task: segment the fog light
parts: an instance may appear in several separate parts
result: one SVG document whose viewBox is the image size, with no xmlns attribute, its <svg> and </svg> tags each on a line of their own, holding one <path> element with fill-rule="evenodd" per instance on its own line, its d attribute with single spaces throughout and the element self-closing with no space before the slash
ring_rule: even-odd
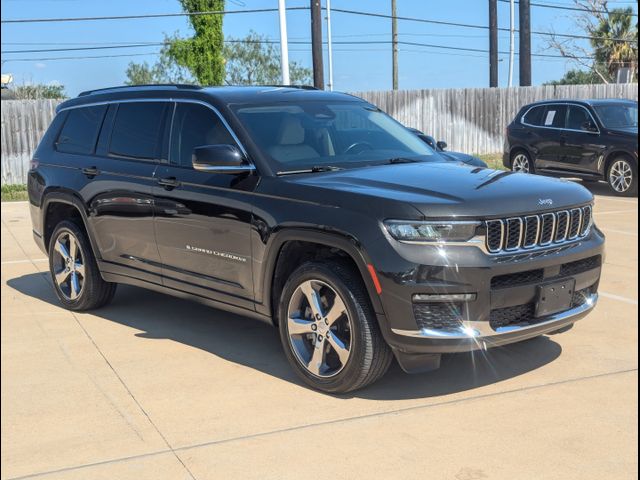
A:
<svg viewBox="0 0 640 480">
<path fill-rule="evenodd" d="M 465 293 L 463 294 L 414 294 L 412 298 L 413 302 L 464 302 L 475 301 L 478 295 L 474 293 Z"/>
</svg>

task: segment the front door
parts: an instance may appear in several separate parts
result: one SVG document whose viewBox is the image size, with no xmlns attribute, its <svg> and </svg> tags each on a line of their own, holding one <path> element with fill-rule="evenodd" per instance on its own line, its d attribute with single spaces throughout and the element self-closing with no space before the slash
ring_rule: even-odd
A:
<svg viewBox="0 0 640 480">
<path fill-rule="evenodd" d="M 566 129 L 561 133 L 562 145 L 562 157 L 560 161 L 563 167 L 567 170 L 583 173 L 598 173 L 598 159 L 604 152 L 605 148 L 600 142 L 600 136 L 599 132 L 592 132 L 585 128 L 585 123 L 590 122 L 595 126 L 595 122 L 589 113 L 584 107 L 577 105 L 570 105 L 568 110 Z"/>
<path fill-rule="evenodd" d="M 177 102 L 175 108 L 171 133 L 169 163 L 159 167 L 156 173 L 158 183 L 154 188 L 156 241 L 162 262 L 163 282 L 166 286 L 220 301 L 227 301 L 253 310 L 252 252 L 250 239 L 251 217 L 251 197 L 257 177 L 251 174 L 219 174 L 193 170 L 192 154 L 194 147 L 218 144 L 237 144 L 216 112 L 210 107 L 197 103 Z"/>
</svg>

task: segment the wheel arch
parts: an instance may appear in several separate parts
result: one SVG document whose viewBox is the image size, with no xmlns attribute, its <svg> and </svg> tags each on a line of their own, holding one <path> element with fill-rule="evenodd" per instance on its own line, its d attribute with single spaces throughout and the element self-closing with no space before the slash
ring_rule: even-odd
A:
<svg viewBox="0 0 640 480">
<path fill-rule="evenodd" d="M 631 153 L 625 150 L 615 149 L 608 153 L 605 158 L 603 164 L 603 170 L 602 172 L 603 178 L 607 179 L 607 174 L 611 165 L 614 160 L 618 158 L 623 157 L 630 159 L 634 165 L 638 168 L 638 159 Z"/>
<path fill-rule="evenodd" d="M 514 158 L 517 153 L 525 153 L 533 164 L 535 162 L 535 158 L 531 151 L 526 147 L 522 145 L 514 145 L 509 151 L 509 167 L 512 167 Z"/>
<path fill-rule="evenodd" d="M 322 232 L 308 229 L 286 229 L 278 232 L 270 239 L 262 275 L 263 303 L 264 313 L 272 315 L 274 325 L 277 325 L 277 316 L 275 311 L 277 307 L 279 294 L 288 274 L 298 267 L 301 262 L 306 260 L 327 258 L 327 252 L 335 253 L 335 256 L 342 256 L 354 266 L 359 273 L 375 312 L 382 313 L 382 305 L 369 271 L 370 261 L 358 242 L 355 238 L 343 234 Z M 315 256 L 300 254 L 303 250 L 314 247 L 319 255 Z M 285 258 L 292 258 L 292 266 L 286 265 Z"/>
<path fill-rule="evenodd" d="M 61 221 L 67 219 L 75 220 L 79 227 L 83 228 L 86 233 L 95 256 L 99 259 L 99 251 L 96 247 L 96 243 L 91 231 L 88 227 L 88 213 L 85 205 L 75 192 L 55 189 L 55 190 L 46 191 L 43 196 L 42 211 L 42 232 L 45 248 L 48 249 L 51 236 L 56 225 Z"/>
</svg>

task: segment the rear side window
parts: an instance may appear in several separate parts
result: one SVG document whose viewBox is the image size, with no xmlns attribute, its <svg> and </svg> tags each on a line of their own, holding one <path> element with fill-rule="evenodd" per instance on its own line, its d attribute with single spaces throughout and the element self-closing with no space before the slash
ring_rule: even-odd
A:
<svg viewBox="0 0 640 480">
<path fill-rule="evenodd" d="M 546 127 L 561 128 L 565 128 L 565 121 L 567 110 L 567 105 L 549 105 L 546 109 L 543 118 L 542 126 Z"/>
<path fill-rule="evenodd" d="M 104 105 L 96 106 L 71 109 L 68 113 L 63 127 L 56 143 L 56 149 L 60 152 L 78 154 L 93 154 L 98 136 L 107 107 Z"/>
<path fill-rule="evenodd" d="M 150 160 L 159 158 L 162 144 L 161 137 L 164 124 L 165 113 L 168 103 L 163 102 L 120 103 L 115 117 L 112 130 L 109 153 L 113 155 L 138 159 Z"/>
<path fill-rule="evenodd" d="M 533 108 L 526 112 L 523 118 L 523 122 L 530 125 L 538 126 L 542 126 L 543 115 L 546 107 L 542 106 L 538 106 Z"/>
<path fill-rule="evenodd" d="M 171 163 L 184 167 L 192 167 L 192 155 L 194 148 L 207 145 L 227 144 L 235 146 L 235 142 L 228 130 L 214 111 L 209 108 L 199 104 L 185 103 L 178 103 L 175 111 L 171 136 L 171 154 L 170 159 Z"/>
<path fill-rule="evenodd" d="M 567 118 L 567 124 L 565 128 L 575 130 L 584 130 L 584 124 L 590 120 L 590 116 L 586 109 L 582 107 L 578 106 L 569 106 L 569 112 Z"/>
</svg>

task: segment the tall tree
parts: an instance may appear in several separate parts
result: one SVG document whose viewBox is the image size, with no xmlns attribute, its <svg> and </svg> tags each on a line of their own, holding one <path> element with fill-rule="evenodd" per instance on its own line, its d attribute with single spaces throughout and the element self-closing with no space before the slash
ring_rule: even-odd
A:
<svg viewBox="0 0 640 480">
<path fill-rule="evenodd" d="M 224 54 L 226 61 L 226 83 L 234 85 L 260 85 L 279 84 L 281 80 L 280 54 L 275 46 L 267 41 L 267 37 L 251 31 L 248 35 L 241 39 L 230 38 L 224 49 Z M 308 68 L 303 67 L 297 63 L 289 61 L 290 79 L 291 84 L 312 84 L 312 71 Z"/>
<path fill-rule="evenodd" d="M 561 55 L 577 64 L 583 70 L 593 71 L 600 79 L 602 83 L 609 83 L 614 79 L 619 68 L 626 67 L 630 68 L 632 72 L 632 78 L 637 80 L 638 72 L 638 24 L 632 7 L 624 8 L 608 9 L 608 0 L 574 0 L 575 4 L 584 12 L 573 17 L 575 24 L 590 40 L 586 42 L 571 38 L 561 37 L 552 32 L 548 47 L 558 50 Z"/>
<path fill-rule="evenodd" d="M 194 31 L 194 35 L 190 38 L 184 39 L 176 37 L 169 39 L 167 53 L 179 65 L 188 69 L 200 85 L 219 85 L 223 83 L 225 74 L 225 68 L 223 54 L 224 41 L 222 28 L 223 14 L 213 14 L 211 15 L 189 15 L 189 22 Z M 184 11 L 188 13 L 194 13 L 206 11 L 215 11 L 220 12 L 224 11 L 224 0 L 179 0 Z"/>
</svg>

